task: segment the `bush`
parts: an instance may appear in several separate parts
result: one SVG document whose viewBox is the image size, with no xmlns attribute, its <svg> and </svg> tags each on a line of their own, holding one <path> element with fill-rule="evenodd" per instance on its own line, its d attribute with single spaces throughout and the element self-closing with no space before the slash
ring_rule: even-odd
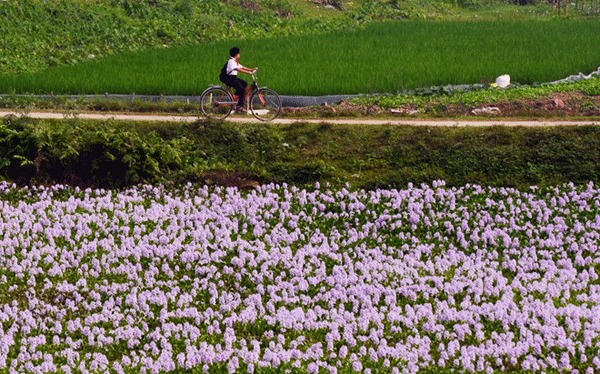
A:
<svg viewBox="0 0 600 374">
<path fill-rule="evenodd" d="M 539 3 L 539 1 L 537 0 L 513 0 L 513 3 L 517 5 L 535 5 Z"/>
<path fill-rule="evenodd" d="M 484 185 L 527 188 L 531 185 L 552 186 L 568 182 L 583 183 L 600 181 L 600 154 L 594 150 L 600 149 L 600 131 L 599 127 L 507 128 L 444 128 L 330 125 L 326 124 L 279 126 L 201 122 L 190 124 L 105 122 L 79 120 L 45 121 L 16 117 L 0 120 L 0 178 L 23 184 L 67 184 L 85 187 L 122 187 L 143 183 L 181 183 L 194 182 L 246 186 L 269 182 L 288 183 L 303 186 L 324 182 L 340 185 L 348 182 L 359 188 L 402 187 L 410 182 L 419 183 L 440 179 L 454 186 L 475 183 Z"/>
<path fill-rule="evenodd" d="M 120 187 L 146 181 L 160 181 L 164 174 L 183 168 L 185 164 L 181 152 L 189 150 L 184 140 L 166 141 L 154 131 L 142 134 L 137 131 L 130 131 L 118 125 L 109 123 L 92 129 L 76 120 L 68 121 L 33 122 L 24 118 L 11 117 L 0 123 L 0 145 L 2 149 L 0 156 L 0 173 L 4 178 L 22 183 L 66 183 L 80 185 L 91 185 L 113 187 Z"/>
</svg>

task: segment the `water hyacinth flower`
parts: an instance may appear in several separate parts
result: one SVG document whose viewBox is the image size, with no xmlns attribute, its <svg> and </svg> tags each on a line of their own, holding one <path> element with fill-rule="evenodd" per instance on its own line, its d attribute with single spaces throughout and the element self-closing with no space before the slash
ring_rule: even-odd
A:
<svg viewBox="0 0 600 374">
<path fill-rule="evenodd" d="M 309 190 L 287 185 L 263 185 L 250 192 L 232 188 L 141 186 L 122 191 L 71 189 L 65 186 L 19 188 L 0 181 L 0 326 L 0 370 L 42 372 L 165 372 L 186 370 L 260 373 L 262 369 L 289 370 L 294 367 L 304 372 L 365 372 L 382 367 L 391 372 L 415 372 L 432 367 L 479 372 L 522 370 L 597 372 L 600 368 L 600 190 L 593 184 L 524 191 L 468 185 L 457 189 L 439 181 L 401 190 L 354 191 L 348 187 L 336 190 L 318 185 Z"/>
</svg>

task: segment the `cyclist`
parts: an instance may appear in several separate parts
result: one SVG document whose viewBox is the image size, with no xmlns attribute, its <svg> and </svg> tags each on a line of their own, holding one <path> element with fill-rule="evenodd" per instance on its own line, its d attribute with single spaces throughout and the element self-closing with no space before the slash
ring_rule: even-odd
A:
<svg viewBox="0 0 600 374">
<path fill-rule="evenodd" d="M 244 106 L 245 98 L 250 88 L 247 82 L 239 78 L 238 77 L 238 72 L 249 74 L 254 74 L 257 68 L 250 69 L 245 67 L 239 63 L 240 50 L 237 46 L 230 49 L 230 58 L 221 71 L 220 80 L 228 86 L 234 88 L 237 96 L 238 96 L 238 102 L 235 110 L 239 112 L 245 112 Z"/>
</svg>

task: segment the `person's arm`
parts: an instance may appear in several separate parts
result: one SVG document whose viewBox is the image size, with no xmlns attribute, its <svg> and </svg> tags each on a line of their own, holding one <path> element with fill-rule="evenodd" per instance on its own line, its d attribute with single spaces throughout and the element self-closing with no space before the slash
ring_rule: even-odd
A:
<svg viewBox="0 0 600 374">
<path fill-rule="evenodd" d="M 258 68 L 254 67 L 256 68 L 250 69 L 245 67 L 241 65 L 237 68 L 237 71 L 248 74 L 254 74 L 254 73 Z"/>
</svg>

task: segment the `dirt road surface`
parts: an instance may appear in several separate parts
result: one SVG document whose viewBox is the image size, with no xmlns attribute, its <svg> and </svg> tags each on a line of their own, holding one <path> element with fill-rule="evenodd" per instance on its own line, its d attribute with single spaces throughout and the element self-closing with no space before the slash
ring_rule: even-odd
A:
<svg viewBox="0 0 600 374">
<path fill-rule="evenodd" d="M 443 119 L 437 120 L 407 119 L 379 119 L 357 118 L 348 119 L 339 118 L 306 119 L 300 118 L 280 118 L 268 123 L 276 124 L 309 123 L 321 123 L 367 125 L 394 125 L 464 127 L 509 126 L 542 127 L 547 126 L 575 126 L 600 125 L 600 120 L 558 120 L 550 119 L 528 120 L 518 120 L 508 119 L 498 120 L 494 119 L 466 120 Z M 0 118 L 12 115 L 23 116 L 40 119 L 56 119 L 73 118 L 103 120 L 153 121 L 171 122 L 195 122 L 199 117 L 189 116 L 158 114 L 149 115 L 142 114 L 101 113 L 55 112 L 23 112 L 7 110 L 0 110 Z M 262 123 L 251 116 L 235 116 L 227 119 L 227 121 L 241 123 Z"/>
</svg>

